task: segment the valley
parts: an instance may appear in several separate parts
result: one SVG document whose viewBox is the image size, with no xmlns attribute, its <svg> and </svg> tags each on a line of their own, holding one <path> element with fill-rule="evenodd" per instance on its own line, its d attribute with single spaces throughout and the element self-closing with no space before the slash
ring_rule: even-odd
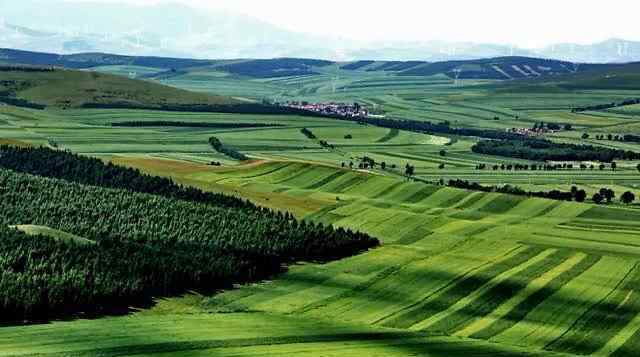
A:
<svg viewBox="0 0 640 357">
<path fill-rule="evenodd" d="M 629 356 L 637 354 L 640 337 L 640 210 L 637 202 L 622 202 L 623 192 L 640 193 L 640 160 L 597 161 L 541 161 L 476 153 L 473 148 L 487 137 L 462 134 L 461 129 L 494 136 L 545 124 L 537 139 L 560 145 L 640 153 L 637 142 L 613 139 L 637 131 L 640 123 L 636 105 L 575 112 L 571 109 L 640 98 L 635 64 L 583 67 L 579 72 L 556 61 L 558 73 L 542 75 L 536 63 L 511 58 L 460 65 L 380 61 L 346 62 L 279 60 L 224 62 L 170 69 L 137 63 L 55 70 L 56 83 L 20 70 L 0 72 L 3 79 L 27 81 L 30 89 L 15 90 L 15 97 L 47 106 L 43 109 L 4 104 L 0 110 L 0 190 L 6 210 L 0 215 L 7 248 L 41 247 L 29 255 L 35 261 L 50 248 L 58 260 L 68 249 L 89 263 L 98 248 L 116 264 L 124 248 L 149 265 L 79 274 L 83 264 L 60 260 L 70 280 L 80 282 L 95 273 L 112 280 L 125 277 L 133 292 L 144 292 L 145 304 L 133 303 L 122 293 L 125 311 L 92 315 L 86 310 L 25 324 L 8 321 L 0 329 L 0 356 L 275 356 L 288 354 L 302 356 Z M 369 122 L 269 111 L 273 104 L 288 101 L 360 103 L 379 118 L 430 123 L 445 131 L 386 127 Z M 138 107 L 85 107 L 95 90 L 122 90 L 113 103 L 127 97 Z M 8 253 L 0 259 L 8 273 L 42 275 L 10 259 Z M 569 199 L 544 199 L 530 192 L 569 192 Z M 463 190 L 449 183 L 458 179 L 490 188 Z M 239 159 L 213 147 L 211 138 L 247 158 Z M 66 152 L 99 159 L 80 167 L 81 159 L 64 156 Z M 615 191 L 611 202 L 594 200 L 604 189 Z M 160 110 L 159 102 L 186 105 L 179 111 Z M 585 191 L 586 199 L 579 203 L 571 188 Z M 204 111 L 189 111 L 189 105 L 210 104 Z M 201 271 L 190 255 L 209 263 Z M 110 175 L 91 175 L 93 170 L 115 170 Z M 255 106 L 250 113 L 239 110 L 246 102 Z M 496 78 L 501 72 L 525 78 Z M 158 281 L 142 279 L 149 270 Z M 78 202 L 94 202 L 93 208 L 81 207 Z M 236 109 L 216 112 L 216 105 Z M 322 239 L 330 226 L 332 239 Z M 100 217 L 113 213 L 113 222 Z"/>
</svg>

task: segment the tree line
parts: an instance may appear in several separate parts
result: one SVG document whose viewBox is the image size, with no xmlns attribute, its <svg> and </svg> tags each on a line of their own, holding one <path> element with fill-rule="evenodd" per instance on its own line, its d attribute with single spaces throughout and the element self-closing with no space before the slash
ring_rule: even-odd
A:
<svg viewBox="0 0 640 357">
<path fill-rule="evenodd" d="M 545 191 L 527 191 L 517 186 L 512 185 L 496 186 L 485 186 L 475 182 L 470 182 L 466 180 L 455 179 L 447 181 L 447 186 L 462 189 L 485 192 L 494 192 L 513 195 L 535 197 L 565 201 L 570 201 L 575 200 L 579 202 L 583 202 L 586 196 L 586 192 L 570 192 L 557 190 Z"/>
<path fill-rule="evenodd" d="M 307 115 L 306 111 L 299 110 L 282 106 L 268 105 L 260 103 L 217 104 L 204 104 L 194 103 L 188 104 L 168 103 L 146 104 L 127 102 L 114 102 L 106 103 L 88 102 L 81 105 L 82 108 L 91 109 L 126 109 L 149 110 L 156 110 L 174 112 L 189 112 L 212 113 L 249 114 L 280 115 Z"/>
<path fill-rule="evenodd" d="M 0 72 L 52 72 L 56 71 L 56 67 L 41 67 L 21 65 L 12 65 L 8 66 L 6 65 L 2 65 L 4 66 L 0 66 Z"/>
<path fill-rule="evenodd" d="M 42 110 L 46 109 L 46 105 L 37 103 L 31 102 L 25 99 L 8 96 L 4 96 L 0 95 L 0 103 L 2 103 L 13 106 L 33 109 Z"/>
<path fill-rule="evenodd" d="M 291 215 L 252 206 L 235 207 L 219 206 L 125 190 L 83 185 L 63 180 L 46 178 L 0 169 L 0 298 L 0 315 L 4 319 L 42 319 L 63 314 L 91 311 L 100 312 L 115 306 L 124 307 L 147 302 L 151 297 L 176 294 L 193 289 L 214 289 L 263 278 L 280 270 L 282 265 L 296 260 L 315 260 L 324 261 L 349 256 L 378 244 L 377 240 L 365 234 L 294 219 Z M 16 225 L 30 225 L 43 226 L 75 235 L 96 242 L 91 244 L 44 236 L 31 237 L 9 227 Z"/>
<path fill-rule="evenodd" d="M 627 142 L 640 143 L 640 135 L 628 134 L 597 134 L 595 137 L 596 140 L 605 140 L 614 141 Z M 590 138 L 590 135 L 588 133 L 584 133 L 582 137 L 585 140 Z"/>
<path fill-rule="evenodd" d="M 640 104 L 640 98 L 634 98 L 632 99 L 628 99 L 621 102 L 614 102 L 602 104 L 573 108 L 571 111 L 575 113 L 577 112 L 592 111 L 599 111 L 619 107 L 631 105 Z"/>
<path fill-rule="evenodd" d="M 521 138 L 517 140 L 482 140 L 475 144 L 472 148 L 473 153 L 497 156 L 509 157 L 534 161 L 590 161 L 611 162 L 617 159 L 624 160 L 636 160 L 640 159 L 640 153 L 625 150 L 602 147 L 564 143 L 556 143 L 545 139 Z"/>
<path fill-rule="evenodd" d="M 79 155 L 70 152 L 50 149 L 42 147 L 16 147 L 3 144 L 0 148 L 0 167 L 15 171 L 34 175 L 61 179 L 79 184 L 126 190 L 136 192 L 153 194 L 187 201 L 203 203 L 217 206 L 250 209 L 257 209 L 252 203 L 233 196 L 210 192 L 205 192 L 197 188 L 181 186 L 175 183 L 169 178 L 154 176 L 142 173 L 140 170 L 106 163 L 98 159 Z"/>
<path fill-rule="evenodd" d="M 159 121 L 155 120 L 153 121 L 129 121 L 115 122 L 111 123 L 111 127 L 183 127 L 206 128 L 228 129 L 243 128 L 256 128 L 277 127 L 284 126 L 280 124 L 260 123 L 243 123 L 231 122 L 227 123 L 211 122 L 196 122 L 174 121 Z"/>
<path fill-rule="evenodd" d="M 218 138 L 214 137 L 209 137 L 209 143 L 213 149 L 236 160 L 243 161 L 250 160 L 247 156 L 240 152 L 234 149 L 224 145 Z"/>
<path fill-rule="evenodd" d="M 447 182 L 447 186 L 457 188 L 475 191 L 488 192 L 494 192 L 514 195 L 543 198 L 564 201 L 568 201 L 585 202 L 588 196 L 585 190 L 581 189 L 576 186 L 572 186 L 570 191 L 553 190 L 549 191 L 527 191 L 517 186 L 512 185 L 496 186 L 484 186 L 476 182 L 470 182 L 466 180 L 455 179 Z M 608 203 L 612 203 L 616 196 L 614 190 L 603 187 L 591 197 L 592 202 L 597 204 Z M 620 202 L 626 204 L 632 204 L 636 199 L 635 193 L 629 191 L 625 191 L 620 198 Z M 445 184 L 442 180 L 440 184 Z"/>
<path fill-rule="evenodd" d="M 514 163 L 488 164 L 482 163 L 475 166 L 476 170 L 483 170 L 490 169 L 494 171 L 502 170 L 503 171 L 548 171 L 571 170 L 578 168 L 583 171 L 588 169 L 592 170 L 596 170 L 596 165 L 581 163 L 578 166 L 571 163 L 541 164 L 530 164 Z M 617 162 L 611 162 L 609 166 L 614 172 L 617 168 Z M 597 166 L 601 171 L 606 169 L 607 167 L 603 162 Z M 639 172 L 640 170 L 640 164 L 639 166 Z"/>
<path fill-rule="evenodd" d="M 430 134 L 442 134 L 477 137 L 489 139 L 509 140 L 522 139 L 524 135 L 516 133 L 498 130 L 470 128 L 459 128 L 451 127 L 450 122 L 433 123 L 426 121 L 422 121 L 406 119 L 379 118 L 377 117 L 351 117 L 332 115 L 324 115 L 312 112 L 306 112 L 307 115 L 314 116 L 324 117 L 347 121 L 356 122 L 360 124 L 371 125 L 385 128 L 401 130 Z"/>
</svg>

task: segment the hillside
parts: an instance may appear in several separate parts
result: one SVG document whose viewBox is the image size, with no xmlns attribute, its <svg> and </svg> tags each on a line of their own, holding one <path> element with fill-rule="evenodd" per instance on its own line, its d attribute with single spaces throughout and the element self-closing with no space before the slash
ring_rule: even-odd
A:
<svg viewBox="0 0 640 357">
<path fill-rule="evenodd" d="M 608 65 L 595 64 L 589 65 L 582 65 L 577 73 L 568 73 L 553 77 L 547 77 L 537 78 L 531 81 L 516 81 L 498 86 L 501 91 L 534 92 L 550 92 L 584 90 L 640 90 L 640 63 L 636 62 L 635 63 Z"/>
<path fill-rule="evenodd" d="M 298 76 L 319 76 L 326 72 L 326 68 L 336 66 L 333 74 L 353 75 L 354 72 L 381 73 L 405 77 L 445 75 L 451 78 L 467 79 L 504 80 L 546 78 L 550 76 L 564 75 L 602 70 L 612 70 L 626 66 L 622 64 L 578 64 L 566 61 L 528 57 L 513 56 L 479 59 L 434 62 L 416 61 L 379 61 L 365 60 L 349 62 L 336 62 L 316 59 L 292 58 L 217 60 L 210 60 L 164 57 L 127 56 L 99 53 L 82 53 L 66 55 L 5 49 L 0 49 L 0 63 L 45 66 L 57 66 L 72 69 L 93 69 L 122 74 L 134 73 L 146 78 L 168 78 L 180 75 L 213 71 L 230 75 L 259 79 Z M 131 70 L 123 72 L 123 68 Z"/>
<path fill-rule="evenodd" d="M 438 74 L 445 74 L 451 77 L 458 77 L 462 79 L 488 79 L 505 80 L 521 78 L 533 78 L 575 72 L 578 68 L 571 63 L 563 61 L 541 59 L 526 57 L 500 57 L 487 59 L 462 61 L 450 61 L 433 63 L 403 71 L 398 75 L 407 76 L 430 76 Z"/>
<path fill-rule="evenodd" d="M 162 85 L 157 83 L 130 79 L 120 76 L 101 73 L 58 69 L 43 69 L 12 67 L 4 67 L 2 71 L 2 81 L 0 81 L 0 101 L 21 106 L 36 106 L 40 105 L 66 108 L 71 107 L 80 107 L 92 104 L 107 105 L 113 104 L 134 106 L 155 107 L 159 108 L 165 105 L 233 105 L 242 103 L 232 98 L 191 92 Z"/>
<path fill-rule="evenodd" d="M 109 65 L 126 65 L 148 67 L 153 67 L 165 69 L 178 69 L 190 67 L 209 65 L 216 63 L 218 61 L 181 58 L 142 56 L 129 56 L 101 53 L 84 53 L 64 55 L 54 53 L 50 53 L 27 51 L 12 49 L 0 49 L 0 62 L 16 64 L 22 64 L 44 66 L 57 66 L 74 69 L 81 69 Z"/>
</svg>

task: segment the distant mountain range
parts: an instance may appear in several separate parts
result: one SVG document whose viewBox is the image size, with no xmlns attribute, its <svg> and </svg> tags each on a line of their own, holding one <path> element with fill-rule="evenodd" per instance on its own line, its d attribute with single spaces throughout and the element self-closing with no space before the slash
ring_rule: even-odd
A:
<svg viewBox="0 0 640 357">
<path fill-rule="evenodd" d="M 194 71 L 214 71 L 247 78 L 267 78 L 320 75 L 327 72 L 327 66 L 336 66 L 340 69 L 328 69 L 334 73 L 338 71 L 383 72 L 399 76 L 428 76 L 445 75 L 453 79 L 475 79 L 498 80 L 533 79 L 598 71 L 616 71 L 627 68 L 637 68 L 638 63 L 582 64 L 558 60 L 518 56 L 511 56 L 480 59 L 429 62 L 423 61 L 378 61 L 368 60 L 335 62 L 324 60 L 296 58 L 215 60 L 149 56 L 128 56 L 100 53 L 82 53 L 69 55 L 37 52 L 0 48 L 0 64 L 9 65 L 53 66 L 74 69 L 91 69 L 107 71 L 114 66 L 125 68 L 135 72 L 144 68 L 142 77 L 152 79 L 165 79 L 184 75 Z"/>
<path fill-rule="evenodd" d="M 574 62 L 605 63 L 640 61 L 640 43 L 616 39 L 590 45 L 560 44 L 534 50 L 504 45 L 431 41 L 427 42 L 409 42 L 365 43 L 339 38 L 329 38 L 288 31 L 248 16 L 218 11 L 204 11 L 177 4 L 160 4 L 152 6 L 82 2 L 67 2 L 59 0 L 22 0 L 0 3 L 0 47 L 65 54 L 84 52 L 117 53 L 138 56 L 160 56 L 194 58 L 215 58 L 219 59 L 293 57 L 316 58 L 345 61 L 360 60 L 406 60 L 441 61 L 513 56 L 539 57 Z"/>
</svg>

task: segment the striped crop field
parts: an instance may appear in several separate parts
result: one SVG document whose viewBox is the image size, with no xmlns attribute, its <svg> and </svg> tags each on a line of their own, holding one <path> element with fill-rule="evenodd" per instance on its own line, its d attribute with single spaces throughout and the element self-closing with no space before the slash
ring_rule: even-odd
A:
<svg viewBox="0 0 640 357">
<path fill-rule="evenodd" d="M 45 356 L 63 353 L 92 356 L 130 351 L 143 355 L 162 352 L 178 355 L 249 355 L 253 354 L 348 355 L 488 356 L 493 355 L 561 356 L 584 355 L 615 356 L 634 355 L 640 330 L 640 246 L 638 242 L 640 214 L 636 210 L 460 190 L 301 162 L 269 162 L 219 169 L 182 163 L 174 178 L 205 188 L 212 184 L 242 189 L 242 195 L 280 209 L 291 208 L 307 200 L 318 203 L 316 209 L 296 211 L 307 219 L 370 233 L 382 239 L 382 247 L 363 254 L 327 264 L 308 263 L 290 267 L 287 272 L 271 281 L 244 286 L 212 296 L 196 294 L 156 301 L 156 306 L 129 316 L 85 321 L 73 344 L 34 346 L 26 336 L 39 333 L 56 342 L 78 325 L 68 322 L 57 322 L 52 325 L 0 329 L 0 336 L 25 336 L 1 346 L 14 355 L 39 353 Z M 130 337 L 103 336 L 109 324 L 139 326 Z M 161 174 L 162 168 L 145 164 L 145 159 L 119 159 L 119 162 Z M 145 335 L 154 333 L 155 339 L 143 340 Z M 162 336 L 172 335 L 169 344 Z M 229 333 L 219 330 L 228 325 Z M 95 341 L 98 347 L 86 348 Z"/>
</svg>

